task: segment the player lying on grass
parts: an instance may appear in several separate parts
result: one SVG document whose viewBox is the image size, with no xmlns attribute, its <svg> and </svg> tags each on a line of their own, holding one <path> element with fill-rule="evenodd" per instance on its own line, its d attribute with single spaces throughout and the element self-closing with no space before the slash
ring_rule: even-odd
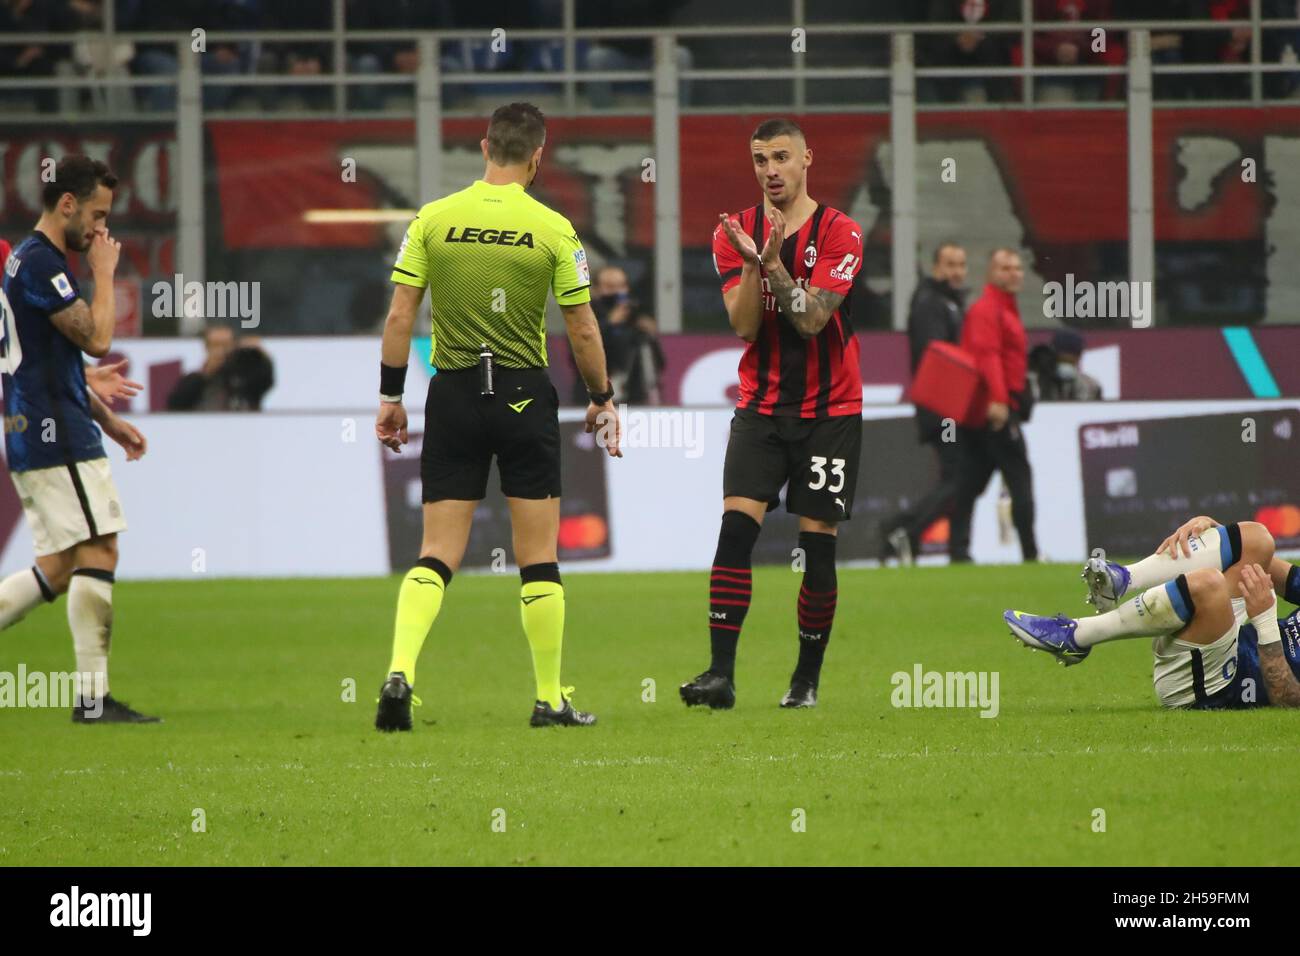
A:
<svg viewBox="0 0 1300 956">
<path fill-rule="evenodd" d="M 1101 613 L 1089 618 L 1047 617 L 1009 610 L 1003 615 L 1014 636 L 1031 648 L 1046 650 L 1067 667 L 1085 660 L 1093 646 L 1111 640 L 1151 636 L 1153 640 L 1155 691 L 1164 707 L 1219 710 L 1265 706 L 1300 707 L 1300 610 L 1280 620 L 1276 617 L 1276 593 L 1295 605 L 1300 602 L 1300 568 L 1274 556 L 1274 541 L 1265 526 L 1255 522 L 1223 525 L 1204 515 L 1187 521 L 1150 556 L 1128 567 L 1106 560 L 1098 550 L 1083 570 L 1090 592 L 1087 600 Z"/>
</svg>

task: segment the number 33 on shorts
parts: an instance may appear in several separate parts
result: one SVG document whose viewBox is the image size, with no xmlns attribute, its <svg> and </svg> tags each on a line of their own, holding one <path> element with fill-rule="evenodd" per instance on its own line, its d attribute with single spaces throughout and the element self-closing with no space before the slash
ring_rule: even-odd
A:
<svg viewBox="0 0 1300 956">
<path fill-rule="evenodd" d="M 824 489 L 832 493 L 837 493 L 843 490 L 846 480 L 845 467 L 846 461 L 842 458 L 829 459 L 823 456 L 810 456 L 810 465 L 812 475 L 808 484 L 809 490 L 820 490 Z M 830 466 L 828 477 L 827 467 L 828 462 Z"/>
</svg>

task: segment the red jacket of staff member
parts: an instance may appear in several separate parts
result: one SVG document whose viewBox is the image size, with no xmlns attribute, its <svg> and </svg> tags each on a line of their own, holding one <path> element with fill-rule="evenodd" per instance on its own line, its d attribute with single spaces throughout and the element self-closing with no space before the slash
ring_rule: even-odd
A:
<svg viewBox="0 0 1300 956">
<path fill-rule="evenodd" d="M 990 423 L 997 429 L 1006 418 L 993 409 L 999 405 L 1019 410 L 1021 397 L 1026 385 L 1027 357 L 1027 337 L 1019 315 L 1016 297 L 1023 283 L 1023 271 L 1019 255 L 1011 250 L 1001 249 L 994 252 L 990 260 L 989 280 L 982 295 L 968 310 L 962 327 L 961 346 L 974 358 L 988 391 L 990 406 Z"/>
<path fill-rule="evenodd" d="M 0 239 L 0 270 L 1 272 L 11 252 L 11 245 L 2 239 Z"/>
</svg>

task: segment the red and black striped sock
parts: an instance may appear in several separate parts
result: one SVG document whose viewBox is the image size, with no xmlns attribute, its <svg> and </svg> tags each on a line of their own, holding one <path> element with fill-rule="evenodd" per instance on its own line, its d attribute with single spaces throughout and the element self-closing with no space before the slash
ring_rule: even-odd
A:
<svg viewBox="0 0 1300 956">
<path fill-rule="evenodd" d="M 836 536 L 818 532 L 800 532 L 798 542 L 805 555 L 805 569 L 797 606 L 799 646 L 799 658 L 793 677 L 817 686 L 826 649 L 829 641 L 837 603 Z"/>
<path fill-rule="evenodd" d="M 752 551 L 760 530 L 760 524 L 743 512 L 731 510 L 724 513 L 710 579 L 710 597 L 709 620 L 712 659 L 709 670 L 734 680 L 736 649 L 742 625 L 751 601 L 752 587 Z"/>
</svg>

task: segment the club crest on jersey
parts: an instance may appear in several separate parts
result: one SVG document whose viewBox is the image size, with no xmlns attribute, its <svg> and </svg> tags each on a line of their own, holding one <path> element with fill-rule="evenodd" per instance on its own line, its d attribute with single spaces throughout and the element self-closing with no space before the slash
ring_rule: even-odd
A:
<svg viewBox="0 0 1300 956">
<path fill-rule="evenodd" d="M 810 244 L 805 248 L 804 261 L 805 267 L 811 269 L 815 264 L 817 257 L 817 251 L 814 245 Z"/>
<path fill-rule="evenodd" d="M 502 230 L 493 228 L 461 227 L 458 235 L 456 226 L 451 226 L 445 237 L 444 242 L 476 242 L 482 244 L 493 244 L 534 248 L 534 242 L 531 232 L 520 233 L 515 230 Z"/>
<path fill-rule="evenodd" d="M 75 293 L 65 273 L 60 273 L 51 278 L 52 284 L 61 297 L 66 300 L 70 300 L 75 298 Z"/>
</svg>

